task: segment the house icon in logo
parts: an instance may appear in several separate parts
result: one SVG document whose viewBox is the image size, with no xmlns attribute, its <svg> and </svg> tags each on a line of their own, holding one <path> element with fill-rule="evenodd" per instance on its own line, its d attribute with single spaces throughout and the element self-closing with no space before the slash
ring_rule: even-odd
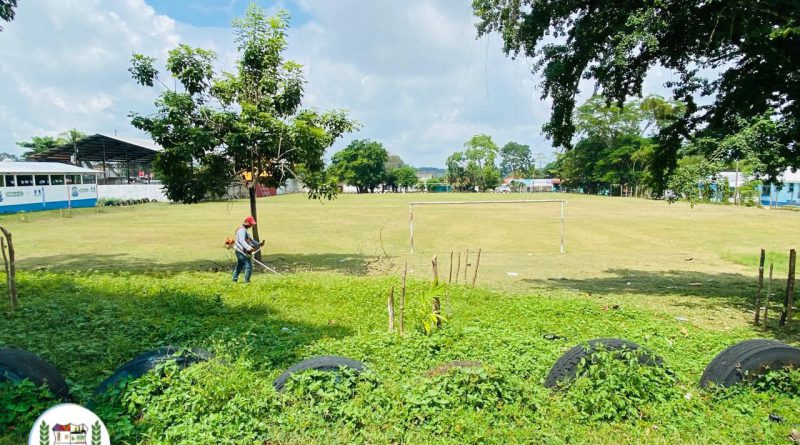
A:
<svg viewBox="0 0 800 445">
<path fill-rule="evenodd" d="M 87 426 L 82 424 L 56 424 L 52 429 L 55 437 L 55 441 L 53 445 L 87 445 Z"/>
</svg>

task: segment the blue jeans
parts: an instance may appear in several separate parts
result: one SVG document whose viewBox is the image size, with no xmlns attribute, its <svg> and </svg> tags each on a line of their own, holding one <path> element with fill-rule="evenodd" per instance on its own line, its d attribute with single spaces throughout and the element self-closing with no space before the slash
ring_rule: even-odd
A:
<svg viewBox="0 0 800 445">
<path fill-rule="evenodd" d="M 250 257 L 238 251 L 235 252 L 237 261 L 233 271 L 233 282 L 237 282 L 240 272 L 244 269 L 244 282 L 249 283 L 251 277 L 252 271 L 252 263 Z"/>
</svg>

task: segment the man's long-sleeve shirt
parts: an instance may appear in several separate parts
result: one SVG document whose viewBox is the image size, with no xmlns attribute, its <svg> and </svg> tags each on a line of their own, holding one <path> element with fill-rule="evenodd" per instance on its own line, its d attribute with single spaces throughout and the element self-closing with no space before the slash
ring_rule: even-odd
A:
<svg viewBox="0 0 800 445">
<path fill-rule="evenodd" d="M 247 230 L 244 226 L 240 226 L 237 230 L 235 240 L 236 249 L 246 254 L 258 248 L 259 244 L 252 238 Z"/>
</svg>

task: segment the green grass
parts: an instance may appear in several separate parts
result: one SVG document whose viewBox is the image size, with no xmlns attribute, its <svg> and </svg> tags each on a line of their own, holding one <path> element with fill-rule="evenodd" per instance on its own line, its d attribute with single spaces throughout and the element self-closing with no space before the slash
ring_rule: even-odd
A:
<svg viewBox="0 0 800 445">
<path fill-rule="evenodd" d="M 776 264 L 775 304 L 782 294 L 787 249 L 798 246 L 800 213 L 753 208 L 675 204 L 647 200 L 563 195 L 534 195 L 567 199 L 567 254 L 558 254 L 558 205 L 418 207 L 415 213 L 416 255 L 408 250 L 408 205 L 409 201 L 497 199 L 499 195 L 412 195 L 343 196 L 332 202 L 317 203 L 296 195 L 259 200 L 261 229 L 267 242 L 267 261 L 289 276 L 256 275 L 251 286 L 229 284 L 230 253 L 221 245 L 247 213 L 247 202 L 209 203 L 189 206 L 163 204 L 80 210 L 67 219 L 54 212 L 0 216 L 0 224 L 12 231 L 18 256 L 21 307 L 13 314 L 0 302 L 0 344 L 28 349 L 50 360 L 66 375 L 79 402 L 87 402 L 96 386 L 117 367 L 139 353 L 164 345 L 210 348 L 220 359 L 181 372 L 149 377 L 130 389 L 136 422 L 108 406 L 99 407 L 121 443 L 265 443 L 539 443 L 772 443 L 782 441 L 797 422 L 797 397 L 747 389 L 717 394 L 699 390 L 696 384 L 706 364 L 723 348 L 746 338 L 769 337 L 799 344 L 800 327 L 778 328 L 772 320 L 767 331 L 750 326 L 758 252 L 763 246 Z M 675 372 L 677 390 L 645 403 L 624 419 L 600 420 L 587 417 L 587 399 L 582 394 L 545 391 L 541 384 L 551 365 L 567 348 L 596 337 L 622 337 L 649 347 Z M 450 286 L 445 306 L 449 322 L 430 337 L 418 333 L 418 313 L 409 316 L 412 333 L 402 340 L 386 333 L 386 292 L 398 283 L 403 264 L 408 261 L 414 296 L 424 293 L 430 274 L 430 257 L 437 254 L 442 275 L 449 277 L 450 252 L 482 251 L 477 288 Z M 310 378 L 285 395 L 271 389 L 271 380 L 295 361 L 316 354 L 340 354 L 364 361 L 374 373 L 338 384 Z M 425 371 L 450 360 L 478 360 L 485 364 L 485 371 L 428 378 Z M 606 406 L 615 406 L 614 387 L 584 385 Z M 26 426 L 0 435 L 0 443 L 20 443 Z M 788 419 L 784 425 L 768 421 L 770 412 Z M 545 334 L 564 336 L 565 340 L 547 341 Z M 500 199 L 530 198 L 521 194 Z"/>
<path fill-rule="evenodd" d="M 761 248 L 767 249 L 770 261 L 774 261 L 776 296 L 784 289 L 788 249 L 800 247 L 799 213 L 767 209 L 680 203 L 669 205 L 662 201 L 559 194 L 392 194 L 384 195 L 342 195 L 334 201 L 310 201 L 302 194 L 259 199 L 260 231 L 266 242 L 266 262 L 284 272 L 331 271 L 354 275 L 399 275 L 406 260 L 413 276 L 428 277 L 431 257 L 438 254 L 441 269 L 449 274 L 450 252 L 471 252 L 470 263 L 475 265 L 475 251 L 482 249 L 478 282 L 496 289 L 513 291 L 557 287 L 602 294 L 637 307 L 662 311 L 719 329 L 744 326 L 750 318 L 745 312 L 755 291 L 756 259 Z M 61 218 L 58 212 L 29 213 L 23 223 L 17 215 L 0 216 L 0 224 L 12 230 L 16 242 L 20 268 L 28 270 L 74 271 L 227 271 L 233 255 L 222 246 L 249 210 L 245 200 L 187 205 L 154 204 L 73 211 L 73 218 Z M 566 199 L 566 254 L 559 254 L 558 204 L 477 206 L 417 207 L 415 214 L 416 255 L 409 255 L 408 207 L 411 201 L 513 199 Z"/>
<path fill-rule="evenodd" d="M 79 401 L 87 402 L 94 388 L 118 366 L 138 353 L 166 344 L 213 349 L 222 358 L 181 376 L 156 380 L 159 390 L 141 400 L 142 415 L 129 439 L 141 443 L 189 443 L 197 438 L 237 439 L 239 443 L 309 443 L 395 442 L 418 443 L 498 443 L 533 442 L 626 443 L 646 441 L 656 443 L 737 443 L 743 436 L 759 443 L 773 442 L 788 434 L 789 426 L 768 421 L 771 412 L 796 422 L 797 397 L 747 391 L 720 398 L 695 387 L 704 367 L 724 346 L 762 334 L 749 328 L 720 332 L 683 323 L 666 314 L 627 308 L 607 308 L 604 299 L 560 290 L 507 294 L 458 286 L 450 289 L 444 308 L 451 315 L 443 329 L 428 337 L 419 333 L 415 316 L 409 315 L 410 334 L 403 340 L 386 332 L 385 297 L 388 288 L 400 281 L 392 277 L 351 277 L 309 272 L 282 279 L 265 277 L 250 286 L 233 286 L 212 273 L 186 273 L 175 276 L 95 273 L 79 274 L 24 273 L 20 278 L 22 309 L 3 317 L 0 343 L 29 349 L 52 361 L 67 376 Z M 640 406 L 635 417 L 619 421 L 595 421 L 582 417 L 576 394 L 552 393 L 541 386 L 550 366 L 567 348 L 595 337 L 622 337 L 639 343 L 660 354 L 677 378 L 678 395 Z M 308 394 L 303 388 L 282 397 L 269 387 L 273 378 L 298 359 L 319 354 L 340 354 L 364 361 L 375 374 L 344 396 L 325 385 Z M 431 379 L 424 372 L 450 360 L 478 360 L 488 369 L 476 377 L 445 376 Z M 447 396 L 453 391 L 477 391 L 481 402 Z M 410 298 L 423 292 L 426 283 L 414 281 Z M 119 418 L 104 419 L 118 432 Z M 564 340 L 548 341 L 545 334 L 564 336 Z"/>
</svg>

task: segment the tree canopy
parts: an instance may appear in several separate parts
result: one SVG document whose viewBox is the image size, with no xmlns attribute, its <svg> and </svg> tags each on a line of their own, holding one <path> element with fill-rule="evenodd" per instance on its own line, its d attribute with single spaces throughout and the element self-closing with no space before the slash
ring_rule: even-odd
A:
<svg viewBox="0 0 800 445">
<path fill-rule="evenodd" d="M 531 176 L 535 173 L 533 157 L 529 146 L 520 144 L 512 141 L 504 145 L 499 152 L 502 158 L 500 166 L 503 175 L 508 175 L 524 177 L 525 176 Z"/>
<path fill-rule="evenodd" d="M 620 106 L 607 103 L 602 97 L 594 96 L 575 109 L 575 119 L 578 141 L 571 150 L 562 154 L 555 170 L 566 186 L 572 188 L 580 188 L 589 193 L 623 193 L 639 195 L 644 185 L 648 190 L 659 188 L 655 152 L 658 132 L 679 117 L 684 105 L 679 102 L 666 100 L 658 96 L 649 96 L 641 100 L 630 101 Z"/>
<path fill-rule="evenodd" d="M 74 128 L 60 133 L 57 137 L 47 136 L 33 136 L 30 141 L 25 141 L 17 142 L 18 147 L 28 149 L 22 153 L 21 157 L 26 158 L 32 155 L 40 153 L 51 149 L 57 147 L 74 143 L 88 135 Z"/>
<path fill-rule="evenodd" d="M 15 16 L 15 9 L 17 6 L 17 0 L 0 0 L 0 20 L 4 21 L 9 22 L 13 20 Z M 0 31 L 2 31 L 4 27 L 0 26 Z"/>
<path fill-rule="evenodd" d="M 156 101 L 156 112 L 148 115 L 131 114 L 133 126 L 146 132 L 165 149 L 156 156 L 154 166 L 163 179 L 167 195 L 174 200 L 192 204 L 208 196 L 222 196 L 235 177 L 245 172 L 253 179 L 247 183 L 251 198 L 251 210 L 255 216 L 255 183 L 278 187 L 293 176 L 301 180 L 309 188 L 311 197 L 333 197 L 336 189 L 324 173 L 324 153 L 338 137 L 358 127 L 343 110 L 321 112 L 301 109 L 304 81 L 302 66 L 284 57 L 287 44 L 288 13 L 281 11 L 271 17 L 253 3 L 243 18 L 234 20 L 233 25 L 238 54 L 235 72 L 215 72 L 216 55 L 213 51 L 181 45 L 167 53 L 166 69 L 180 87 L 171 88 L 161 80 L 153 58 L 138 54 L 133 55 L 130 71 L 137 82 L 150 87 L 159 84 L 164 88 Z"/>
<path fill-rule="evenodd" d="M 330 173 L 340 181 L 355 186 L 359 193 L 373 192 L 378 187 L 386 181 L 386 164 L 389 156 L 387 151 L 380 142 L 364 139 L 351 142 L 347 147 L 333 155 Z"/>
<path fill-rule="evenodd" d="M 755 1 L 692 0 L 647 2 L 552 0 L 473 0 L 473 9 L 479 20 L 477 26 L 479 35 L 497 32 L 502 36 L 505 53 L 513 57 L 521 55 L 535 59 L 534 71 L 542 74 L 542 97 L 553 101 L 551 117 L 544 130 L 556 146 L 571 149 L 577 128 L 574 112 L 580 80 L 590 79 L 603 98 L 620 106 L 630 97 L 641 96 L 643 82 L 650 67 L 661 67 L 674 73 L 674 80 L 668 83 L 676 100 L 684 104 L 679 117 L 659 130 L 654 168 L 662 186 L 677 163 L 679 147 L 688 139 L 710 137 L 718 140 L 752 126 L 766 113 L 771 113 L 776 126 L 775 140 L 780 153 L 761 159 L 767 170 L 776 171 L 800 164 L 797 142 L 800 138 L 800 46 L 800 2 L 783 0 Z M 702 105 L 695 99 L 699 96 L 714 96 L 708 105 Z M 719 73 L 713 78 L 704 78 L 702 73 Z"/>
<path fill-rule="evenodd" d="M 490 136 L 485 134 L 479 134 L 474 136 L 464 144 L 465 150 L 461 152 L 455 152 L 447 158 L 447 171 L 446 176 L 449 183 L 454 187 L 461 190 L 473 191 L 476 187 L 481 191 L 493 189 L 501 183 L 502 178 L 501 173 L 495 164 L 499 149 Z"/>
</svg>

